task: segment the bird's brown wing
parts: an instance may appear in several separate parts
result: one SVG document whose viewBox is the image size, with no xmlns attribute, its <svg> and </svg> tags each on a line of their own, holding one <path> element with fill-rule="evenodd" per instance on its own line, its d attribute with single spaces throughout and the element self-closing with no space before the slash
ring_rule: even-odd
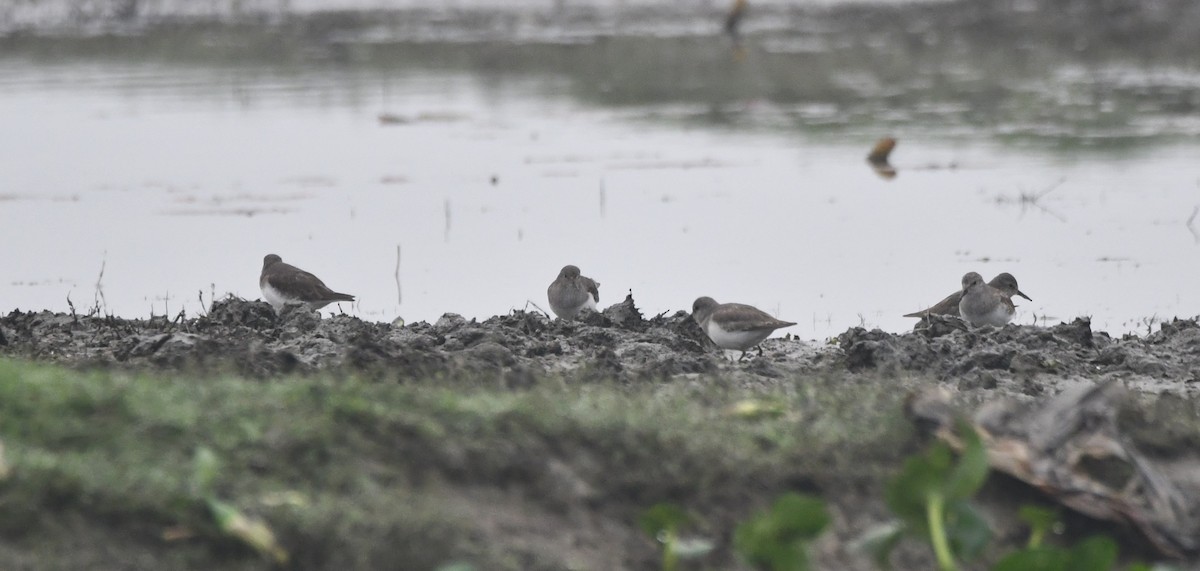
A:
<svg viewBox="0 0 1200 571">
<path fill-rule="evenodd" d="M 719 319 L 723 329 L 730 332 L 743 331 L 755 331 L 769 328 L 774 329 L 794 325 L 796 323 L 779 320 L 768 314 L 752 306 L 734 303 L 728 303 L 720 306 L 714 310 L 711 319 Z"/>
<path fill-rule="evenodd" d="M 928 315 L 944 315 L 959 316 L 959 304 L 963 293 L 959 291 L 948 296 L 938 303 L 925 310 L 904 315 L 904 317 L 911 317 L 922 318 Z"/>
<path fill-rule="evenodd" d="M 277 290 L 290 294 L 303 301 L 320 301 L 332 299 L 337 299 L 349 301 L 353 300 L 352 296 L 335 292 L 326 286 L 321 280 L 311 273 L 299 269 L 292 266 L 278 269 L 283 270 L 268 273 L 267 282 Z"/>
<path fill-rule="evenodd" d="M 1015 310 L 1015 305 L 1011 297 L 1002 292 L 997 289 L 997 293 L 1001 303 L 1008 308 L 1010 313 Z"/>
<path fill-rule="evenodd" d="M 598 291 L 599 283 L 591 279 L 592 278 L 582 277 L 586 286 L 587 290 L 593 297 L 598 304 L 599 301 L 599 296 Z"/>
</svg>

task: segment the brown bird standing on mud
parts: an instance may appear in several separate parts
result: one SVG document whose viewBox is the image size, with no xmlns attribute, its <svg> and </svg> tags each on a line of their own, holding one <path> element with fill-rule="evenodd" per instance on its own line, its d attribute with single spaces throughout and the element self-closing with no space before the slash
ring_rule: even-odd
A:
<svg viewBox="0 0 1200 571">
<path fill-rule="evenodd" d="M 336 292 L 327 287 L 319 278 L 312 274 L 283 262 L 280 256 L 273 254 L 265 255 L 260 281 L 260 287 L 265 298 L 278 313 L 287 304 L 305 304 L 314 311 L 334 302 L 341 301 L 353 302 L 355 299 L 352 295 Z"/>
<path fill-rule="evenodd" d="M 598 288 L 600 284 L 590 278 L 581 275 L 580 269 L 572 264 L 563 267 L 557 277 L 548 288 L 547 292 L 550 305 L 554 313 L 561 319 L 567 320 L 572 319 L 585 308 L 596 310 L 598 299 Z"/>
<path fill-rule="evenodd" d="M 745 358 L 746 352 L 766 339 L 774 330 L 796 324 L 780 320 L 752 306 L 738 303 L 719 303 L 712 298 L 707 296 L 696 299 L 693 305 L 692 317 L 708 337 L 718 346 L 725 349 L 742 351 L 739 361 Z M 759 355 L 763 352 L 760 346 Z"/>
</svg>

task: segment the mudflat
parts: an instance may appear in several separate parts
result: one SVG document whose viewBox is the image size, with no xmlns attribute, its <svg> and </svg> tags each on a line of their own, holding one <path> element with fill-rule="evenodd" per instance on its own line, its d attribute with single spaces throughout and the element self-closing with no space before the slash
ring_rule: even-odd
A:
<svg viewBox="0 0 1200 571">
<path fill-rule="evenodd" d="M 522 310 L 476 322 L 449 313 L 436 322 L 400 326 L 290 309 L 278 316 L 266 303 L 229 298 L 214 303 L 205 316 L 172 320 L 15 311 L 0 319 L 0 405 L 6 468 L 0 503 L 11 509 L 0 559 L 6 569 L 124 565 L 128 568 L 268 568 L 276 564 L 215 527 L 192 496 L 195 451 L 208 450 L 221 460 L 215 488 L 224 501 L 269 526 L 293 569 L 429 568 L 462 561 L 479 569 L 654 569 L 659 558 L 656 544 L 637 530 L 638 514 L 660 501 L 681 505 L 694 519 L 683 533 L 713 542 L 715 549 L 688 568 L 743 569 L 731 546 L 735 526 L 788 490 L 809 493 L 825 500 L 835 522 L 810 550 L 818 569 L 874 569 L 871 559 L 854 546 L 866 531 L 889 520 L 882 489 L 908 456 L 925 448 L 928 439 L 904 412 L 913 395 L 937 388 L 964 412 L 1001 401 L 1034 408 L 1070 390 L 1097 384 L 1123 384 L 1128 398 L 1114 405 L 1120 437 L 1151 461 L 1187 474 L 1200 449 L 1200 327 L 1195 320 L 1171 320 L 1144 336 L 1109 337 L 1082 319 L 1049 327 L 1015 326 L 969 330 L 948 319 L 902 334 L 854 328 L 826 341 L 774 338 L 740 364 L 710 344 L 686 312 L 646 317 L 631 298 L 572 322 Z M 993 528 L 996 543 L 976 568 L 1023 542 L 1026 531 L 1015 513 L 1021 504 L 1055 505 L 1054 498 L 995 472 L 977 499 Z M 1065 544 L 1094 532 L 1114 536 L 1128 559 L 1159 560 L 1165 557 L 1133 527 L 1063 511 Z M 899 568 L 931 568 L 929 547 L 910 541 L 892 556 Z M 1184 476 L 1175 482 L 1195 503 L 1197 482 Z"/>
</svg>

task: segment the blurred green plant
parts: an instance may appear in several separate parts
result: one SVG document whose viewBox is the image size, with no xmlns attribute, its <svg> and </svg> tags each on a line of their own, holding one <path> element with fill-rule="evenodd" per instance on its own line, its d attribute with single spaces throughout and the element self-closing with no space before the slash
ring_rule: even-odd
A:
<svg viewBox="0 0 1200 571">
<path fill-rule="evenodd" d="M 889 482 L 885 491 L 885 502 L 901 522 L 866 540 L 864 545 L 877 563 L 886 568 L 891 552 L 903 536 L 919 537 L 931 543 L 940 571 L 957 571 L 959 558 L 969 560 L 978 556 L 991 539 L 991 531 L 986 521 L 969 501 L 986 480 L 988 467 L 986 451 L 977 433 L 965 422 L 959 422 L 959 430 L 964 442 L 963 451 L 955 461 L 953 452 L 947 444 L 939 442 L 922 455 L 910 457 L 898 475 Z"/>
<path fill-rule="evenodd" d="M 807 549 L 807 543 L 818 536 L 830 524 L 830 518 L 823 502 L 819 499 L 796 493 L 787 493 L 778 498 L 769 510 L 758 514 L 737 527 L 734 538 L 735 549 L 746 561 L 758 569 L 768 571 L 803 571 L 809 568 Z"/>
<path fill-rule="evenodd" d="M 1030 536 L 1026 547 L 1033 548 L 1040 547 L 1047 533 L 1059 522 L 1059 511 L 1039 506 L 1031 505 L 1024 505 L 1019 510 L 1018 514 L 1021 519 L 1030 525 Z"/>
<path fill-rule="evenodd" d="M 1112 569 L 1116 562 L 1118 549 L 1114 540 L 1105 536 L 1093 536 L 1069 548 L 1061 548 L 1041 545 L 1028 547 L 1006 555 L 992 567 L 992 571 L 1107 571 Z"/>
<path fill-rule="evenodd" d="M 887 569 L 890 553 L 904 536 L 915 536 L 927 540 L 933 548 L 940 571 L 958 571 L 958 560 L 970 560 L 979 556 L 990 541 L 992 533 L 986 521 L 969 501 L 986 481 L 988 470 L 987 453 L 977 432 L 967 422 L 959 421 L 958 427 L 964 446 L 956 461 L 948 444 L 939 442 L 922 455 L 910 457 L 899 474 L 889 482 L 885 492 L 885 502 L 899 519 L 868 534 L 861 543 L 863 549 L 870 553 L 879 566 Z M 1018 516 L 1030 526 L 1030 536 L 1026 547 L 1004 555 L 990 571 L 1109 571 L 1116 565 L 1118 550 L 1116 542 L 1108 536 L 1090 537 L 1069 548 L 1046 546 L 1043 541 L 1059 522 L 1058 510 L 1028 504 L 1020 508 Z M 1128 571 L 1161 571 L 1165 568 L 1134 564 Z"/>
<path fill-rule="evenodd" d="M 238 540 L 279 564 L 286 564 L 290 556 L 277 541 L 271 529 L 261 520 L 245 515 L 233 505 L 217 499 L 214 489 L 215 481 L 221 465 L 215 454 L 207 447 L 199 447 L 194 454 L 191 487 L 193 496 L 207 506 L 218 531 L 225 535 Z"/>
<path fill-rule="evenodd" d="M 638 524 L 644 533 L 663 547 L 662 571 L 677 571 L 680 560 L 699 558 L 711 552 L 714 547 L 711 541 L 703 538 L 681 538 L 680 528 L 691 520 L 688 514 L 677 505 L 668 503 L 659 503 L 646 510 L 639 518 Z"/>
<path fill-rule="evenodd" d="M 1059 524 L 1059 511 L 1039 506 L 1027 505 L 1020 508 L 1018 516 L 1030 526 L 1030 537 L 1026 547 L 1006 555 L 992 567 L 990 571 L 1106 571 L 1116 568 L 1118 546 L 1112 538 L 1105 536 L 1092 536 L 1069 548 L 1063 548 L 1044 545 L 1045 536 Z M 1129 566 L 1128 571 L 1170 571 L 1170 567 L 1158 565 L 1152 566 L 1140 563 Z"/>
</svg>

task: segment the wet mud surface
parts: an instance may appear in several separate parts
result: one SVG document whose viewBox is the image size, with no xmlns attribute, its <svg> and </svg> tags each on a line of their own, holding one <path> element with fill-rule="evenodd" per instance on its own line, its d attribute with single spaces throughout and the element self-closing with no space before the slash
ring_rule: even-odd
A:
<svg viewBox="0 0 1200 571">
<path fill-rule="evenodd" d="M 1077 383 L 1119 380 L 1135 391 L 1192 396 L 1200 391 L 1200 327 L 1195 320 L 1171 320 L 1149 335 L 1115 337 L 1092 329 L 1086 318 L 1048 327 L 1018 326 L 967 330 L 954 320 L 940 321 L 903 334 L 852 328 L 825 343 L 785 337 L 766 340 L 761 357 L 753 351 L 742 360 L 711 345 L 686 312 L 644 317 L 629 296 L 624 301 L 577 321 L 553 320 L 538 312 L 518 311 L 479 322 L 448 313 L 435 322 L 395 326 L 344 315 L 323 318 L 312 312 L 289 309 L 277 316 L 267 303 L 230 298 L 216 302 L 206 316 L 172 321 L 15 311 L 0 319 L 0 354 L 82 367 L 199 372 L 230 372 L 257 378 L 325 371 L 404 381 L 440 376 L 489 375 L 516 385 L 540 375 L 564 373 L 580 380 L 601 379 L 632 383 L 683 377 L 716 376 L 747 387 L 805 375 L 867 375 L 886 378 L 931 377 L 960 391 L 1035 396 L 1056 393 Z"/>
</svg>

